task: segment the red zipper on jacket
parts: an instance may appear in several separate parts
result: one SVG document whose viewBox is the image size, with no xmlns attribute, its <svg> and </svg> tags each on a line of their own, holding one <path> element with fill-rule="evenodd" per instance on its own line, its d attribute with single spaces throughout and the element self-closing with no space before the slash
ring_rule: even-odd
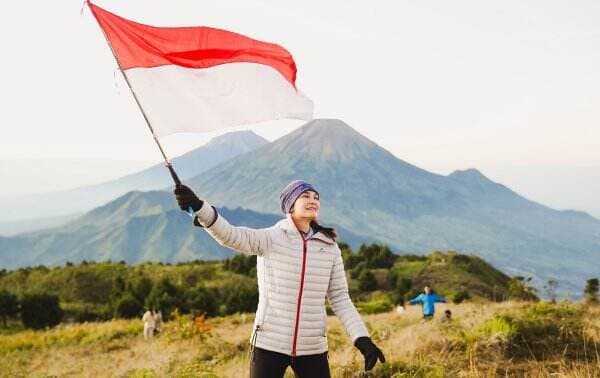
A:
<svg viewBox="0 0 600 378">
<path fill-rule="evenodd" d="M 300 285 L 298 294 L 295 325 L 293 340 L 292 349 L 292 357 L 296 357 L 296 350 L 299 327 L 300 313 L 302 296 L 304 283 L 305 271 L 306 267 L 307 247 L 307 241 L 302 237 L 303 245 L 303 256 L 301 274 L 300 281 Z"/>
</svg>

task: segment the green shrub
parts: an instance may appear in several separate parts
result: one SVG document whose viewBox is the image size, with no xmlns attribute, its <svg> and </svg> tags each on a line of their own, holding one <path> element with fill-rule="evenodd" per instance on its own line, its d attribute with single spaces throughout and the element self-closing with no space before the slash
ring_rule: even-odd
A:
<svg viewBox="0 0 600 378">
<path fill-rule="evenodd" d="M 131 293 L 127 293 L 117 301 L 115 307 L 115 316 L 121 318 L 133 318 L 138 317 L 141 313 L 143 309 L 142 303 L 135 297 Z"/>
<path fill-rule="evenodd" d="M 18 300 L 16 295 L 12 294 L 5 290 L 1 290 L 0 293 L 0 316 L 3 322 L 3 326 L 6 327 L 7 325 L 7 319 L 10 318 L 16 317 L 18 313 Z"/>
<path fill-rule="evenodd" d="M 378 300 L 374 301 L 366 302 L 356 304 L 357 310 L 364 314 L 375 314 L 379 313 L 388 312 L 393 309 L 393 304 L 388 301 L 384 300 Z"/>
<path fill-rule="evenodd" d="M 256 269 L 256 255 L 248 256 L 240 254 L 237 254 L 232 257 L 224 261 L 224 269 L 230 271 L 240 274 L 251 276 L 255 276 L 256 274 L 255 267 Z"/>
<path fill-rule="evenodd" d="M 243 284 L 233 287 L 229 287 L 226 291 L 223 312 L 226 315 L 242 312 L 252 312 L 256 311 L 258 303 L 258 288 L 256 283 L 252 281 L 252 284 Z"/>
<path fill-rule="evenodd" d="M 489 319 L 483 323 L 479 330 L 484 336 L 491 337 L 499 337 L 507 340 L 514 336 L 516 332 L 516 329 L 513 325 L 511 319 L 500 315 L 497 315 L 490 319 Z"/>
<path fill-rule="evenodd" d="M 193 289 L 186 292 L 186 306 L 192 313 L 197 314 L 201 314 L 205 313 L 206 315 L 211 316 L 217 315 L 218 311 L 217 297 L 216 293 L 212 290 L 200 285 Z"/>
<path fill-rule="evenodd" d="M 21 319 L 25 327 L 35 329 L 42 329 L 48 327 L 53 327 L 61 322 L 63 315 L 63 311 L 60 307 L 58 297 L 55 295 L 43 293 L 25 295 L 21 301 Z"/>
<path fill-rule="evenodd" d="M 64 312 L 63 320 L 68 321 L 80 322 L 99 321 L 108 320 L 112 317 L 113 313 L 107 305 L 97 305 L 89 303 L 66 303 L 61 306 Z"/>
<path fill-rule="evenodd" d="M 358 285 L 359 290 L 363 292 L 368 292 L 376 290 L 378 286 L 377 281 L 373 273 L 369 270 L 365 268 L 358 277 L 359 284 Z"/>
<path fill-rule="evenodd" d="M 454 295 L 452 301 L 454 302 L 452 303 L 459 304 L 463 302 L 463 301 L 471 299 L 471 296 L 468 291 L 459 291 Z"/>
<path fill-rule="evenodd" d="M 145 304 L 146 308 L 156 308 L 167 314 L 171 314 L 176 308 L 181 309 L 184 307 L 185 303 L 181 289 L 173 284 L 167 277 L 163 278 L 155 284 L 145 300 Z"/>
</svg>

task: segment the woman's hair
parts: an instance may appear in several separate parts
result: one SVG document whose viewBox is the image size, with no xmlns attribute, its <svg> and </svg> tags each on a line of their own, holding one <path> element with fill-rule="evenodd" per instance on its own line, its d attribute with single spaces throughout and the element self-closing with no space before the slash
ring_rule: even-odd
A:
<svg viewBox="0 0 600 378">
<path fill-rule="evenodd" d="M 338 235 L 335 229 L 336 228 L 321 226 L 317 221 L 313 220 L 314 221 L 311 221 L 310 225 L 315 231 L 316 232 L 320 232 L 327 236 L 335 241 L 336 241 Z"/>
</svg>

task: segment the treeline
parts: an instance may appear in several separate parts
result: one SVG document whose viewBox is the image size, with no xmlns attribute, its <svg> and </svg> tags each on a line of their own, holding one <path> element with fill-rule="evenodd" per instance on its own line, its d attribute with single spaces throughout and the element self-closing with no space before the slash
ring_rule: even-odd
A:
<svg viewBox="0 0 600 378">
<path fill-rule="evenodd" d="M 20 319 L 24 326 L 30 328 L 42 328 L 55 325 L 62 321 L 78 322 L 139 317 L 147 309 L 158 309 L 168 317 L 176 308 L 182 313 L 205 314 L 209 316 L 226 315 L 241 312 L 251 312 L 256 309 L 258 298 L 256 279 L 245 274 L 234 263 L 229 271 L 229 260 L 224 262 L 209 262 L 197 261 L 173 265 L 158 263 L 148 263 L 132 266 L 121 263 L 104 262 L 100 263 L 83 262 L 78 265 L 68 263 L 62 267 L 49 268 L 44 266 L 25 268 L 10 272 L 0 271 L 0 316 L 4 321 Z"/>
<path fill-rule="evenodd" d="M 149 263 L 129 266 L 123 262 L 83 263 L 51 268 L 41 266 L 0 272 L 0 313 L 3 323 L 19 320 L 28 328 L 41 328 L 55 325 L 62 321 L 77 322 L 139 317 L 147 309 L 159 309 L 167 318 L 175 308 L 181 313 L 204 314 L 213 316 L 255 311 L 258 300 L 256 276 L 256 258 L 252 256 L 236 255 L 224 261 L 197 261 L 177 264 Z M 350 293 L 360 311 L 369 313 L 389 310 L 396 304 L 400 304 L 418 294 L 426 284 L 456 303 L 466 300 L 485 300 L 500 301 L 508 299 L 537 300 L 535 292 L 525 277 L 509 277 L 477 257 L 462 255 L 455 252 L 434 252 L 426 256 L 408 255 L 396 255 L 386 246 L 377 244 L 363 245 L 356 251 L 341 243 L 342 255 L 349 280 Z"/>
</svg>

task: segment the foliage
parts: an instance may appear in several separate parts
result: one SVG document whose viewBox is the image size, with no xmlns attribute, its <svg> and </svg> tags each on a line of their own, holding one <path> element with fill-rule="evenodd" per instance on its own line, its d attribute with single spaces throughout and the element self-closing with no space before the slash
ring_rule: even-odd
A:
<svg viewBox="0 0 600 378">
<path fill-rule="evenodd" d="M 177 308 L 170 315 L 172 323 L 166 334 L 168 340 L 172 341 L 180 339 L 193 339 L 202 340 L 209 336 L 212 328 L 210 324 L 206 321 L 205 314 L 198 315 L 194 317 L 181 314 Z"/>
<path fill-rule="evenodd" d="M 3 322 L 3 326 L 6 327 L 7 325 L 7 318 L 12 318 L 17 316 L 19 308 L 18 307 L 19 304 L 16 295 L 12 294 L 5 290 L 0 290 L 0 316 Z"/>
<path fill-rule="evenodd" d="M 598 303 L 599 282 L 600 283 L 598 279 L 597 278 L 593 278 L 586 281 L 586 285 L 584 289 L 584 293 L 586 301 L 590 303 Z"/>
<path fill-rule="evenodd" d="M 171 314 L 176 308 L 182 308 L 184 304 L 182 292 L 182 289 L 173 284 L 166 276 L 154 284 L 145 301 L 145 307 L 148 309 L 154 308 L 160 310 L 161 312 Z"/>
<path fill-rule="evenodd" d="M 241 254 L 237 254 L 232 257 L 224 260 L 223 264 L 223 268 L 228 271 L 249 276 L 256 276 L 256 255 L 251 255 L 249 256 Z"/>
<path fill-rule="evenodd" d="M 358 275 L 358 287 L 360 291 L 364 292 L 368 292 L 372 291 L 377 290 L 377 282 L 373 273 L 369 269 L 365 269 Z"/>
<path fill-rule="evenodd" d="M 143 326 L 141 322 L 137 321 L 115 320 L 105 322 L 63 325 L 46 330 L 36 330 L 38 331 L 27 330 L 14 334 L 6 336 L 0 336 L 0 355 L 26 351 L 35 351 L 46 350 L 50 348 L 58 348 L 76 346 L 107 344 L 137 336 L 141 334 Z"/>
<path fill-rule="evenodd" d="M 191 290 L 186 291 L 186 308 L 190 310 L 194 314 L 205 314 L 209 316 L 214 316 L 218 314 L 218 310 L 217 295 L 214 290 L 207 288 L 203 285 L 199 285 Z"/>
<path fill-rule="evenodd" d="M 367 314 L 375 314 L 392 311 L 393 307 L 393 304 L 386 300 L 374 300 L 374 301 L 358 303 L 356 305 L 357 309 L 360 313 Z"/>
<path fill-rule="evenodd" d="M 255 312 L 258 297 L 255 273 L 255 256 L 236 255 L 230 259 L 220 262 L 196 261 L 176 264 L 150 263 L 131 265 L 119 262 L 69 264 L 51 269 L 44 266 L 26 268 L 3 272 L 0 276 L 0 290 L 7 290 L 19 298 L 29 293 L 43 291 L 57 295 L 65 314 L 65 320 L 78 322 L 104 320 L 114 317 L 132 318 L 141 315 L 144 306 L 160 308 L 166 315 L 177 308 L 181 314 L 205 314 L 211 317 L 239 312 Z M 390 303 L 401 304 L 410 296 L 419 292 L 425 283 L 430 283 L 444 295 L 450 298 L 460 297 L 460 292 L 468 292 L 471 297 L 497 300 L 535 296 L 528 288 L 526 279 L 511 279 L 477 257 L 461 255 L 454 252 L 435 252 L 427 256 L 407 255 L 394 256 L 388 247 L 375 244 L 362 246 L 357 252 L 353 252 L 348 245 L 341 244 L 341 249 L 346 269 L 349 273 L 349 292 L 356 301 L 371 302 L 370 295 L 378 290 L 386 292 Z"/>
<path fill-rule="evenodd" d="M 400 276 L 399 272 L 396 270 L 389 270 L 387 276 L 388 283 L 392 289 L 392 297 L 394 304 L 404 304 L 407 296 L 412 287 L 412 280 L 409 278 Z"/>
<path fill-rule="evenodd" d="M 21 301 L 21 319 L 25 327 L 35 329 L 39 329 L 56 326 L 62 319 L 63 315 L 63 311 L 60 307 L 58 297 L 55 295 L 44 293 L 39 293 L 35 294 L 29 294 L 23 297 Z"/>
<path fill-rule="evenodd" d="M 535 289 L 530 284 L 533 277 L 528 277 L 516 276 L 511 279 L 509 283 L 508 292 L 509 299 L 528 300 L 537 300 L 535 293 Z"/>
<path fill-rule="evenodd" d="M 452 299 L 453 303 L 458 304 L 462 303 L 463 301 L 471 299 L 471 297 L 468 291 L 460 291 L 455 294 L 454 295 Z"/>
<path fill-rule="evenodd" d="M 558 287 L 559 284 L 557 280 L 553 279 L 549 279 L 545 285 L 544 284 L 544 289 L 548 298 L 549 299 L 551 303 L 556 303 L 556 291 Z"/>
<path fill-rule="evenodd" d="M 138 317 L 142 313 L 143 309 L 142 303 L 134 296 L 130 293 L 126 293 L 125 295 L 117 300 L 115 307 L 115 316 L 128 319 Z"/>
<path fill-rule="evenodd" d="M 234 283 L 225 290 L 225 297 L 223 311 L 224 314 L 233 314 L 239 312 L 252 312 L 256 311 L 258 303 L 258 285 L 254 282 L 248 285 L 242 284 L 236 284 Z"/>
<path fill-rule="evenodd" d="M 544 359 L 554 355 L 572 356 L 576 357 L 584 353 L 585 345 L 585 324 L 583 320 L 583 313 L 581 308 L 568 303 L 556 304 L 545 302 L 539 302 L 520 312 L 499 314 L 490 320 L 486 321 L 481 329 L 484 335 L 489 336 L 493 334 L 499 335 L 507 341 L 504 354 L 510 358 L 529 358 Z"/>
</svg>

